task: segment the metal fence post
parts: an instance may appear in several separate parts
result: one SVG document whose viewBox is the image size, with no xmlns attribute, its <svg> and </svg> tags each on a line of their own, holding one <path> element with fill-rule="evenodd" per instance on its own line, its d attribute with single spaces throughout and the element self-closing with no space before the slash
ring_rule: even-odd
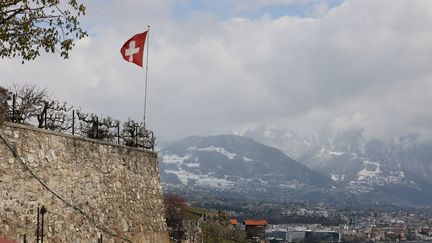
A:
<svg viewBox="0 0 432 243">
<path fill-rule="evenodd" d="M 15 122 L 15 114 L 16 110 L 15 112 L 16 106 L 16 96 L 17 95 L 13 94 L 12 107 L 12 122 Z"/>
<path fill-rule="evenodd" d="M 96 139 L 99 139 L 99 123 L 97 115 L 96 118 Z"/>
<path fill-rule="evenodd" d="M 72 135 L 76 134 L 75 133 L 75 110 L 73 110 L 72 113 Z"/>
<path fill-rule="evenodd" d="M 135 128 L 135 146 L 138 147 L 138 125 L 136 125 Z"/>
<path fill-rule="evenodd" d="M 118 121 L 117 126 L 117 143 L 120 144 L 120 121 Z"/>
<path fill-rule="evenodd" d="M 151 136 L 150 140 L 150 144 L 152 151 L 154 151 L 155 143 L 155 139 L 154 134 L 151 130 L 150 132 Z"/>
<path fill-rule="evenodd" d="M 44 112 L 44 117 L 45 129 L 47 129 L 47 111 L 48 107 L 47 109 L 48 105 L 48 102 L 44 101 L 45 108 L 46 108 Z"/>
</svg>

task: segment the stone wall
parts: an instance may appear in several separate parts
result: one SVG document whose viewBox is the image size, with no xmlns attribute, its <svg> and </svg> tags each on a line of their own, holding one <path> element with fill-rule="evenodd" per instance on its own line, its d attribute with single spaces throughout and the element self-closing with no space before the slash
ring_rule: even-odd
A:
<svg viewBox="0 0 432 243">
<path fill-rule="evenodd" d="M 0 126 L 0 133 L 36 175 L 50 188 L 68 201 L 78 206 L 96 222 L 110 231 L 134 242 L 155 242 L 160 243 L 169 242 L 164 215 L 161 187 L 156 153 L 149 151 L 92 140 L 17 124 L 5 123 Z M 102 234 L 103 242 L 124 242 L 97 227 L 76 210 L 68 206 L 43 187 L 19 161 L 14 158 L 12 153 L 0 140 L 0 237 L 16 240 L 23 243 L 24 234 L 28 242 L 36 242 L 37 208 L 44 205 L 48 211 L 45 215 L 44 230 L 44 242 L 98 242 L 98 237 Z"/>
</svg>

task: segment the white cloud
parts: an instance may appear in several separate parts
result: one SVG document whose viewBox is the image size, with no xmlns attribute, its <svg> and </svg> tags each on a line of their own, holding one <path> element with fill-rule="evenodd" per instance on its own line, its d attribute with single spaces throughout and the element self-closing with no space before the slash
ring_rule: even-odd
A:
<svg viewBox="0 0 432 243">
<path fill-rule="evenodd" d="M 144 72 L 135 66 L 124 62 L 119 53 L 120 46 L 132 35 L 145 29 L 148 23 L 152 25 L 150 48 L 149 96 L 148 124 L 162 140 L 167 140 L 195 134 L 219 133 L 248 123 L 283 122 L 299 129 L 334 123 L 364 127 L 366 133 L 372 136 L 391 136 L 407 132 L 427 133 L 430 129 L 432 112 L 430 108 L 432 93 L 432 2 L 428 0 L 409 1 L 405 0 L 352 0 L 328 11 L 325 1 L 316 1 L 316 18 L 284 17 L 273 19 L 267 16 L 256 19 L 242 18 L 222 19 L 211 13 L 194 12 L 181 21 L 171 16 L 175 1 L 96 1 L 89 3 L 87 17 L 83 22 L 90 30 L 90 37 L 81 41 L 74 50 L 70 60 L 64 61 L 52 55 L 45 55 L 33 62 L 20 65 L 20 60 L 0 60 L 3 82 L 32 82 L 48 88 L 60 99 L 64 99 L 91 112 L 107 114 L 124 119 L 129 116 L 140 120 L 143 108 Z M 264 2 L 256 0 L 249 5 L 261 6 Z M 277 3 L 291 4 L 291 0 Z M 239 1 L 239 6 L 247 1 Z"/>
<path fill-rule="evenodd" d="M 306 7 L 310 5 L 315 10 L 312 15 L 316 15 L 319 11 L 321 17 L 322 16 L 324 8 L 330 2 L 341 2 L 344 0 L 238 0 L 234 1 L 230 0 L 210 0 L 205 3 L 212 5 L 217 5 L 224 9 L 225 11 L 229 11 L 233 13 L 243 13 L 247 12 L 256 11 L 268 7 L 292 7 L 299 6 Z"/>
</svg>

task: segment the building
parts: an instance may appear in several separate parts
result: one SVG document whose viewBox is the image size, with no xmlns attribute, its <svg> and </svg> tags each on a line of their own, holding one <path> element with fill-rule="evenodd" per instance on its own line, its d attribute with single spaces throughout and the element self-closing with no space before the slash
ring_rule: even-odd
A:
<svg viewBox="0 0 432 243">
<path fill-rule="evenodd" d="M 267 242 L 274 243 L 283 243 L 288 242 L 289 238 L 289 234 L 288 230 L 278 229 L 280 230 L 267 230 L 265 234 L 266 238 L 265 238 Z"/>
<path fill-rule="evenodd" d="M 237 219 L 230 219 L 230 225 L 235 229 L 237 229 L 238 221 Z"/>
<path fill-rule="evenodd" d="M 263 219 L 256 220 L 254 219 L 248 219 L 243 222 L 244 226 L 245 224 L 246 238 L 249 240 L 255 240 L 252 242 L 261 242 L 258 240 L 264 240 L 265 238 L 265 231 L 268 225 L 268 224 L 267 220 Z"/>
<path fill-rule="evenodd" d="M 330 231 L 306 231 L 305 236 L 305 238 L 304 242 L 307 243 L 323 242 L 330 243 L 337 243 L 341 242 L 341 237 L 339 233 L 338 232 Z"/>
</svg>

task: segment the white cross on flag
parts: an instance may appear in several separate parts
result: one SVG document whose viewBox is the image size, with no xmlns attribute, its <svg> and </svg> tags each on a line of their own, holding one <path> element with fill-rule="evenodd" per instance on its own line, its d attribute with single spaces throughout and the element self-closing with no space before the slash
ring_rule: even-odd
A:
<svg viewBox="0 0 432 243">
<path fill-rule="evenodd" d="M 124 59 L 129 62 L 132 62 L 139 66 L 143 67 L 143 59 L 144 47 L 147 35 L 147 31 L 135 35 L 127 41 L 125 42 L 120 51 Z"/>
</svg>

